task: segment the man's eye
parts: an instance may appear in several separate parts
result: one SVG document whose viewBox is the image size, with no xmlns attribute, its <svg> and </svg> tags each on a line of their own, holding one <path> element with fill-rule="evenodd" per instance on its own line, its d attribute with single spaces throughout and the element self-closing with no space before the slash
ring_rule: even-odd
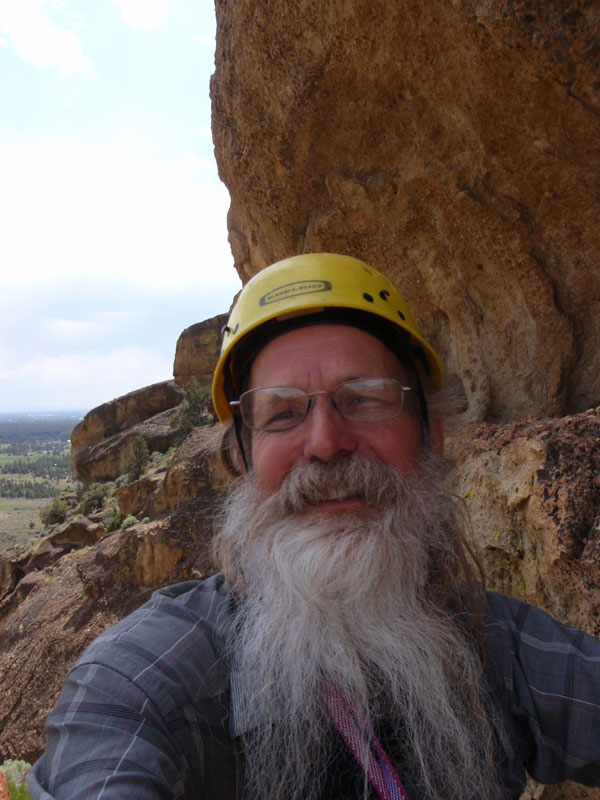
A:
<svg viewBox="0 0 600 800">
<path fill-rule="evenodd" d="M 294 418 L 298 414 L 295 410 L 291 408 L 285 408 L 271 414 L 269 418 L 269 422 L 272 422 L 280 420 L 286 420 Z"/>
<path fill-rule="evenodd" d="M 277 408 L 272 408 L 259 415 L 260 427 L 277 427 L 286 425 L 298 419 L 302 416 L 301 412 L 297 407 L 287 405 L 286 406 Z"/>
<path fill-rule="evenodd" d="M 376 404 L 381 402 L 380 398 L 375 397 L 363 394 L 353 394 L 343 398 L 342 404 L 346 407 L 356 406 L 368 404 Z"/>
</svg>

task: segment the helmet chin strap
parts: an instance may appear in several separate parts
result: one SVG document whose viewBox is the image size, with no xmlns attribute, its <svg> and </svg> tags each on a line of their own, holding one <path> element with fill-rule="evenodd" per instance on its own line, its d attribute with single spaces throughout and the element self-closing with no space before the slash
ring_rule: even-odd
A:
<svg viewBox="0 0 600 800">
<path fill-rule="evenodd" d="M 246 473 L 250 472 L 250 463 L 249 456 L 246 452 L 243 440 L 244 436 L 244 424 L 240 414 L 236 412 L 233 417 L 234 430 L 239 453 Z"/>
<path fill-rule="evenodd" d="M 250 471 L 250 460 L 243 442 L 244 436 L 244 424 L 240 414 L 237 411 L 232 413 L 233 427 L 238 450 L 246 474 Z M 230 358 L 224 373 L 224 391 L 227 398 L 232 399 L 236 397 L 237 393 L 234 387 L 231 371 Z"/>
</svg>

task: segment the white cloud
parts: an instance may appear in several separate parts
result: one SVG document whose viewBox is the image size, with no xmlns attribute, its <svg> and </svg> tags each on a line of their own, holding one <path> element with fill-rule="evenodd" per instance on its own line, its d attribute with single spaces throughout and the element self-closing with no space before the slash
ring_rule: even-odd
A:
<svg viewBox="0 0 600 800">
<path fill-rule="evenodd" d="M 164 0 L 113 0 L 113 4 L 119 8 L 123 22 L 133 28 L 140 30 L 149 30 L 158 28 L 166 23 L 168 16 L 168 3 Z"/>
<path fill-rule="evenodd" d="M 50 18 L 50 14 L 61 5 L 45 0 L 0 0 L 0 27 L 8 38 L 19 56 L 25 61 L 32 62 L 37 68 L 58 67 L 64 75 L 90 73 L 92 64 L 84 54 L 81 40 L 73 30 L 57 26 Z"/>
<path fill-rule="evenodd" d="M 6 382 L 7 392 L 0 399 L 0 412 L 20 410 L 91 408 L 136 389 L 163 380 L 169 380 L 172 375 L 172 357 L 141 347 L 130 346 L 114 348 L 106 351 L 94 349 L 84 353 L 69 353 L 30 359 L 9 369 L 3 369 L 0 363 L 0 379 Z"/>
<path fill-rule="evenodd" d="M 230 284 L 232 296 L 239 288 L 227 243 L 226 216 L 229 203 L 228 193 L 217 177 L 213 161 L 189 154 L 169 164 L 161 164 L 134 145 L 88 144 L 55 140 L 25 145 L 4 146 L 0 152 L 0 217 L 3 221 L 3 235 L 0 245 L 0 261 L 7 266 L 6 285 L 34 285 L 66 278 L 96 275 L 102 282 L 117 278 L 123 283 L 168 289 L 171 285 Z"/>
<path fill-rule="evenodd" d="M 197 35 L 192 37 L 192 41 L 197 44 L 214 46 L 215 42 L 215 36 L 210 37 L 208 36 Z"/>
<path fill-rule="evenodd" d="M 210 126 L 208 125 L 202 125 L 197 128 L 197 133 L 202 136 L 209 137 L 207 138 L 212 138 L 212 131 Z"/>
<path fill-rule="evenodd" d="M 116 330 L 123 329 L 133 325 L 139 314 L 130 311 L 120 312 L 111 311 L 109 312 L 94 312 L 90 314 L 91 319 L 71 319 L 52 317 L 43 317 L 40 322 L 40 331 L 46 344 L 51 346 L 57 344 L 61 345 L 77 341 L 78 345 L 93 343 L 107 339 Z"/>
<path fill-rule="evenodd" d="M 13 372 L 12 379 L 31 380 L 41 394 L 59 387 L 63 396 L 77 398 L 71 405 L 79 406 L 87 402 L 100 403 L 158 381 L 171 379 L 172 373 L 172 359 L 149 349 L 132 346 L 111 349 L 106 352 L 95 350 L 84 353 L 64 354 L 33 359 L 26 362 Z"/>
</svg>

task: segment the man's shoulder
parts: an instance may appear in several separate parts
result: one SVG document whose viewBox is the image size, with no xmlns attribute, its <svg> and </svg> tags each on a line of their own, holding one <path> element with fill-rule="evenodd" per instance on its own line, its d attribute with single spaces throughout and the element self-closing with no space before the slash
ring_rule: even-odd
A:
<svg viewBox="0 0 600 800">
<path fill-rule="evenodd" d="M 555 619 L 545 611 L 522 600 L 495 592 L 487 592 L 483 628 L 488 656 L 497 665 L 503 665 L 504 671 L 511 671 L 516 662 L 534 670 L 540 669 L 548 656 L 556 665 L 559 661 L 567 663 L 572 658 L 583 660 L 592 659 L 597 661 L 600 656 L 600 641 L 586 633 Z"/>
<path fill-rule="evenodd" d="M 157 683 L 163 686 L 185 685 L 207 698 L 223 691 L 228 678 L 225 650 L 230 626 L 232 598 L 220 575 L 215 575 L 203 581 L 188 581 L 156 590 L 146 603 L 102 634 L 87 648 L 74 667 L 74 671 L 99 667 L 112 671 L 129 680 Z"/>
</svg>

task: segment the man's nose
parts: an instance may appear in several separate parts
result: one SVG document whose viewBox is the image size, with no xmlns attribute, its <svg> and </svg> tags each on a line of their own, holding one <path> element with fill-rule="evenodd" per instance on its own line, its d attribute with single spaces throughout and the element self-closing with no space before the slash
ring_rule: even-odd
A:
<svg viewBox="0 0 600 800">
<path fill-rule="evenodd" d="M 314 459 L 327 462 L 356 451 L 358 442 L 351 430 L 350 423 L 344 420 L 325 397 L 315 397 L 307 417 L 302 426 L 304 435 L 303 454 L 306 459 Z"/>
</svg>

